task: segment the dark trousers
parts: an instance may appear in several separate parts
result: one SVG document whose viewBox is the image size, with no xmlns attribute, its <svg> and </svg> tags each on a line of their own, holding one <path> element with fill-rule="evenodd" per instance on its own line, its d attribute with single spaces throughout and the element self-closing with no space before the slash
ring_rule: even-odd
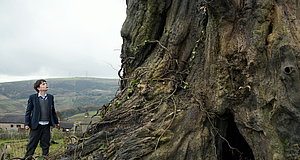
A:
<svg viewBox="0 0 300 160">
<path fill-rule="evenodd" d="M 35 129 L 30 130 L 30 136 L 29 141 L 26 147 L 26 152 L 25 157 L 31 156 L 33 155 L 38 144 L 40 141 L 40 145 L 42 149 L 42 155 L 48 155 L 49 151 L 50 143 L 50 126 L 48 125 L 37 125 L 39 126 Z"/>
</svg>

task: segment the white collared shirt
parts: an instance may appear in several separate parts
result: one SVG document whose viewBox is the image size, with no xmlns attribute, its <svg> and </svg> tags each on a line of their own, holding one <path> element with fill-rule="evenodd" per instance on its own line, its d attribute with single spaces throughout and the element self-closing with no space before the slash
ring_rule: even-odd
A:
<svg viewBox="0 0 300 160">
<path fill-rule="evenodd" d="M 39 124 L 42 125 L 48 125 L 49 123 L 49 121 L 39 121 Z"/>
<path fill-rule="evenodd" d="M 47 100 L 48 96 L 47 98 L 47 94 L 46 92 L 45 96 L 43 96 L 39 93 L 38 92 L 38 97 L 40 97 L 44 100 Z"/>
</svg>

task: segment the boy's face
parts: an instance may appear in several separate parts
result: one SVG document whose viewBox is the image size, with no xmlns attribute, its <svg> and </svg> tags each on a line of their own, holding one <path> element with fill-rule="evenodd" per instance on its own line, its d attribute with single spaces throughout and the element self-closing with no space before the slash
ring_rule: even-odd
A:
<svg viewBox="0 0 300 160">
<path fill-rule="evenodd" d="M 48 86 L 47 82 L 42 82 L 38 88 L 36 88 L 40 91 L 47 91 L 48 90 Z"/>
</svg>

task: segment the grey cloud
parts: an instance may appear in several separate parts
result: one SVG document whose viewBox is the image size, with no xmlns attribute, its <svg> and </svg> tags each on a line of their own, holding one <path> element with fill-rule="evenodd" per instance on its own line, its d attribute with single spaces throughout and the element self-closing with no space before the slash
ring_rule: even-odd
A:
<svg viewBox="0 0 300 160">
<path fill-rule="evenodd" d="M 27 76 L 41 74 L 52 76 L 87 76 L 106 77 L 117 77 L 117 72 L 112 67 L 118 69 L 120 65 L 119 53 L 114 50 L 121 47 L 122 40 L 120 36 L 120 30 L 125 17 L 125 0 L 113 0 L 109 1 L 97 0 L 88 0 L 84 1 L 78 0 L 24 0 L 20 1 L 16 0 L 0 1 L 0 75 L 23 76 Z"/>
</svg>

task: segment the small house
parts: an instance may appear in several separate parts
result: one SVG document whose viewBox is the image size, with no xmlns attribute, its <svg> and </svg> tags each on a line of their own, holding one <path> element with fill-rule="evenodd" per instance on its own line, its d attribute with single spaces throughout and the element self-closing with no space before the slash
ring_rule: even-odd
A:
<svg viewBox="0 0 300 160">
<path fill-rule="evenodd" d="M 67 132 L 71 131 L 72 127 L 73 129 L 74 123 L 73 122 L 65 121 L 60 121 L 59 124 L 60 122 L 60 127 L 63 132 Z"/>
<path fill-rule="evenodd" d="M 9 114 L 5 114 L 5 115 L 0 116 L 0 130 L 5 131 L 13 130 L 18 131 L 23 130 L 24 128 L 24 115 Z"/>
</svg>

